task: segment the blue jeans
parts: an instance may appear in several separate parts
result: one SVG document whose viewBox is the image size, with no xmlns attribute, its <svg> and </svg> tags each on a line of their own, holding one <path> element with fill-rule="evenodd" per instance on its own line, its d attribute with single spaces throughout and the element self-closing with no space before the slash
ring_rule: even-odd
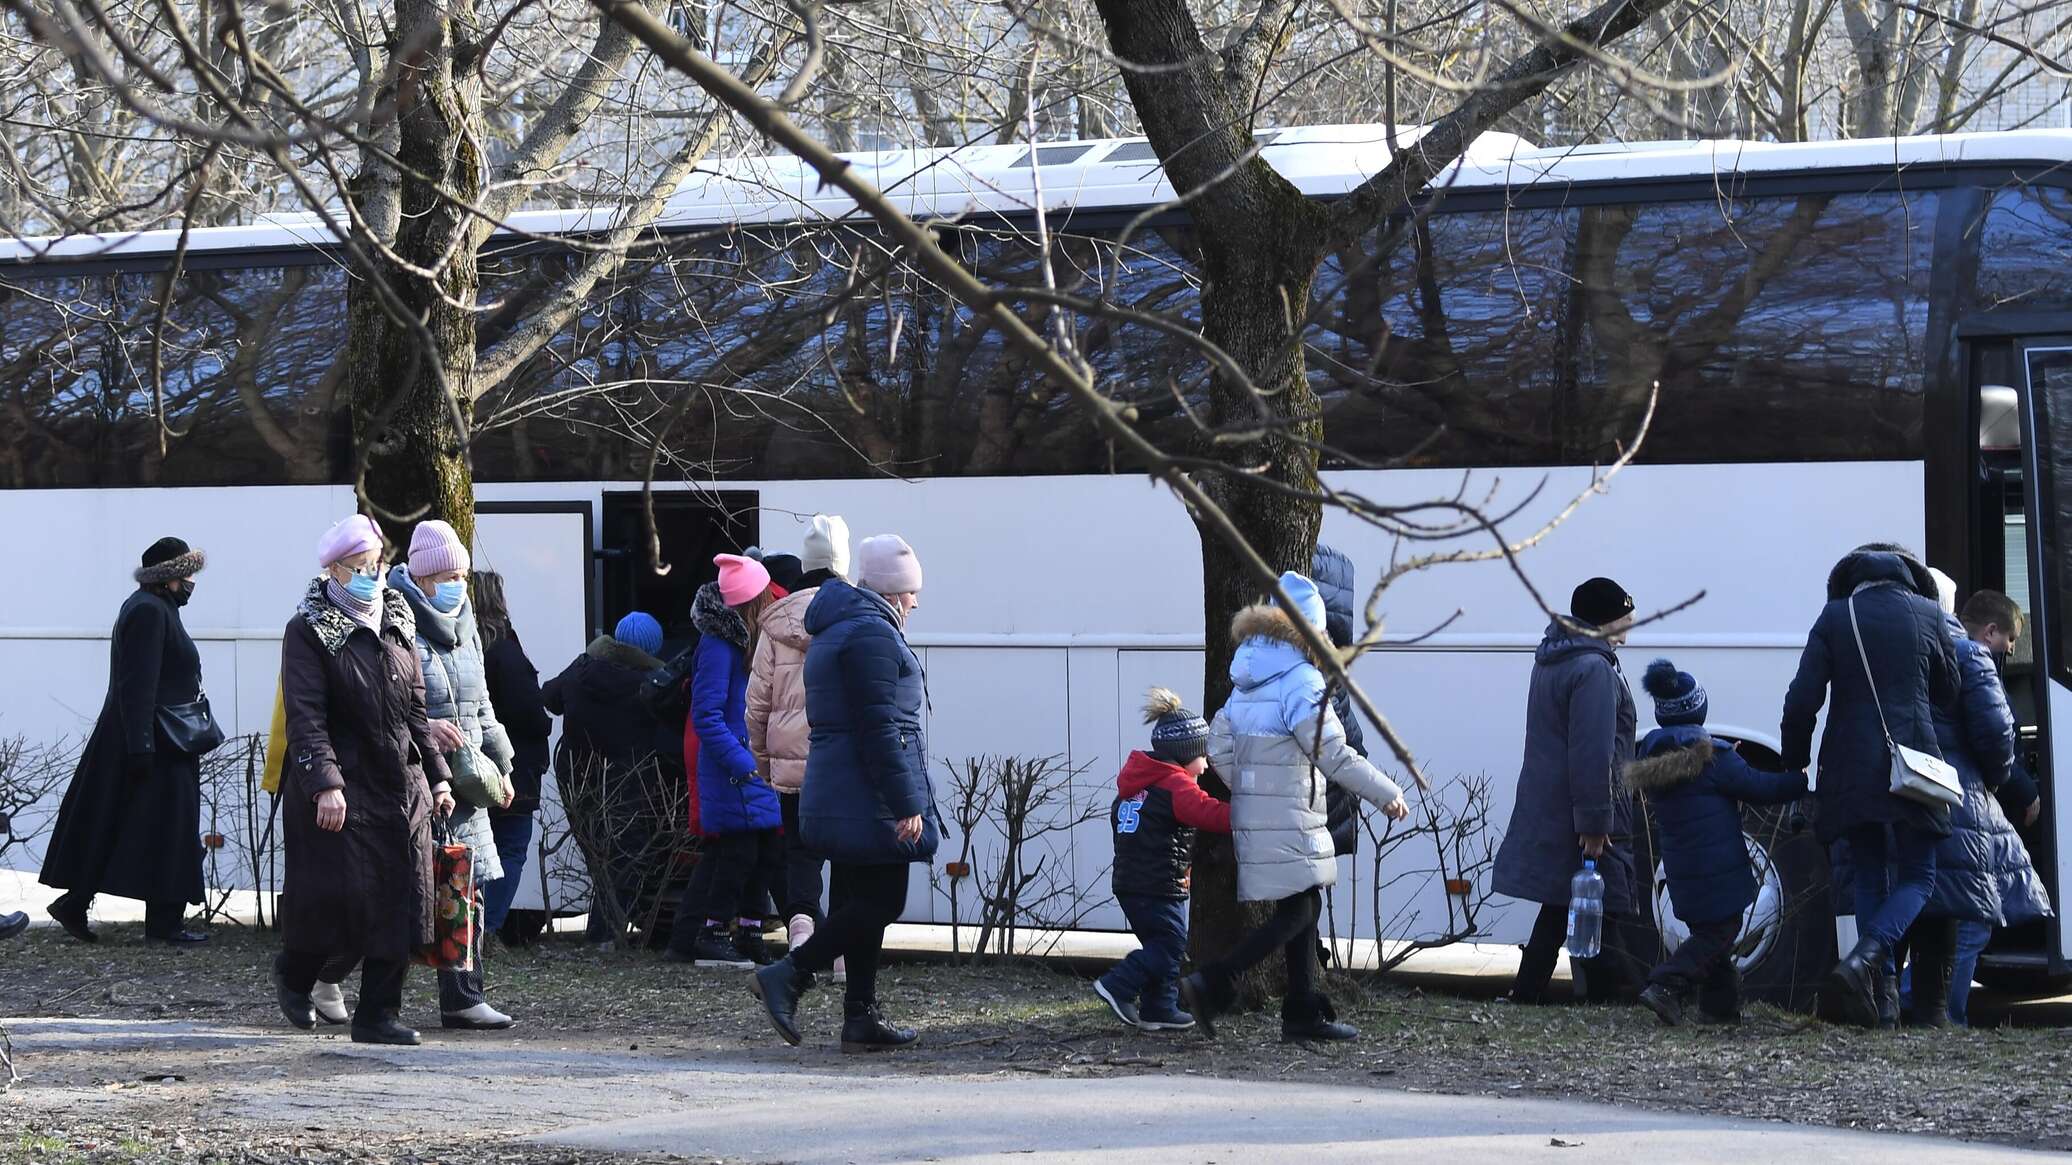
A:
<svg viewBox="0 0 2072 1165">
<path fill-rule="evenodd" d="M 1849 831 L 1848 838 L 1855 863 L 1855 888 L 1856 924 L 1859 937 L 1876 939 L 1887 953 L 1889 974 L 1889 955 L 1932 896 L 1936 872 L 1935 838 L 1905 824 L 1886 825 L 1873 823 Z"/>
<path fill-rule="evenodd" d="M 1126 1002 L 1141 998 L 1140 1011 L 1145 1019 L 1162 1019 L 1179 1011 L 1177 979 L 1186 952 L 1188 935 L 1187 900 L 1122 894 L 1118 899 L 1133 932 L 1142 945 L 1101 978 L 1115 997 Z"/>
<path fill-rule="evenodd" d="M 485 930 L 492 933 L 501 929 L 520 885 L 535 828 L 532 814 L 492 816 L 490 820 L 497 850 L 505 877 L 483 884 Z"/>
<path fill-rule="evenodd" d="M 1952 965 L 1952 976 L 1948 1011 L 1952 1021 L 1961 1026 L 1968 1026 L 1968 997 L 1980 955 L 1992 937 L 1993 928 L 1984 922 L 1961 921 L 1958 925 L 1956 948 Z"/>
</svg>

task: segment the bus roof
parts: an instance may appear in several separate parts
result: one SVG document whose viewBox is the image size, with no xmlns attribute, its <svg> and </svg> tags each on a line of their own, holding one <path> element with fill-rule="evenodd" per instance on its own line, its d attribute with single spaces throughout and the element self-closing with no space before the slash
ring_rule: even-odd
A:
<svg viewBox="0 0 2072 1165">
<path fill-rule="evenodd" d="M 1717 139 L 1539 148 L 1511 134 L 1485 133 L 1431 187 L 1465 190 L 1629 181 L 1640 182 L 1827 170 L 1856 170 L 1973 164 L 2072 164 L 2072 130 L 2023 130 L 1790 144 Z M 1039 187 L 1047 210 L 1150 207 L 1175 198 L 1145 138 L 1107 139 L 843 154 L 913 217 L 975 221 L 1033 212 Z M 791 155 L 721 159 L 702 167 L 672 196 L 655 226 L 661 229 L 855 218 L 856 206 Z M 1381 169 L 1390 157 L 1387 127 L 1368 123 L 1263 130 L 1255 135 L 1265 159 L 1306 194 L 1319 198 L 1344 194 Z M 180 231 L 164 230 L 0 241 L 0 262 L 146 256 L 174 250 Z M 267 215 L 256 225 L 197 229 L 189 235 L 189 251 L 204 252 L 333 245 L 337 239 L 319 214 Z M 522 211 L 507 224 L 519 236 L 607 231 L 619 212 L 612 208 Z M 1413 143 L 1427 127 L 1398 127 L 1397 145 Z"/>
</svg>

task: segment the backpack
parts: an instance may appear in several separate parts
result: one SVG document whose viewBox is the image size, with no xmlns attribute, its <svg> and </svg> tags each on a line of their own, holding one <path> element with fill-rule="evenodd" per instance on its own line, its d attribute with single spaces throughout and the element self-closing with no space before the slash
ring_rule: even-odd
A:
<svg viewBox="0 0 2072 1165">
<path fill-rule="evenodd" d="M 680 724 L 687 718 L 690 698 L 687 680 L 694 664 L 695 646 L 680 652 L 644 678 L 638 691 L 637 698 L 643 709 L 658 722 L 664 724 Z"/>
</svg>

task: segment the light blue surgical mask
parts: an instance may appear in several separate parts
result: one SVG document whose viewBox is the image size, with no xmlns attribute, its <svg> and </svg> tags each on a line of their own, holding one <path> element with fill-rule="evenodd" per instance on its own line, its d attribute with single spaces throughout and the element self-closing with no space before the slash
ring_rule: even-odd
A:
<svg viewBox="0 0 2072 1165">
<path fill-rule="evenodd" d="M 380 580 L 378 571 L 353 571 L 345 584 L 345 588 L 350 595 L 360 602 L 370 602 L 378 595 L 380 588 Z"/>
<path fill-rule="evenodd" d="M 456 609 L 464 599 L 466 594 L 465 582 L 456 580 L 439 583 L 430 599 L 431 604 L 437 611 L 450 612 Z"/>
</svg>

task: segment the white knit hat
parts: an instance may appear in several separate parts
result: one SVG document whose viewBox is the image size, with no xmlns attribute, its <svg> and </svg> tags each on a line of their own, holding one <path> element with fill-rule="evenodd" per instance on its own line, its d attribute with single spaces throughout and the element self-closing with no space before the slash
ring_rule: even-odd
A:
<svg viewBox="0 0 2072 1165">
<path fill-rule="evenodd" d="M 922 569 L 912 548 L 899 536 L 887 534 L 866 538 L 858 545 L 858 582 L 862 587 L 882 595 L 917 593 L 923 588 Z"/>
<path fill-rule="evenodd" d="M 803 570 L 807 572 L 827 570 L 847 580 L 850 570 L 850 537 L 846 522 L 839 516 L 816 514 L 812 520 L 811 528 L 806 536 L 801 557 Z"/>
</svg>

